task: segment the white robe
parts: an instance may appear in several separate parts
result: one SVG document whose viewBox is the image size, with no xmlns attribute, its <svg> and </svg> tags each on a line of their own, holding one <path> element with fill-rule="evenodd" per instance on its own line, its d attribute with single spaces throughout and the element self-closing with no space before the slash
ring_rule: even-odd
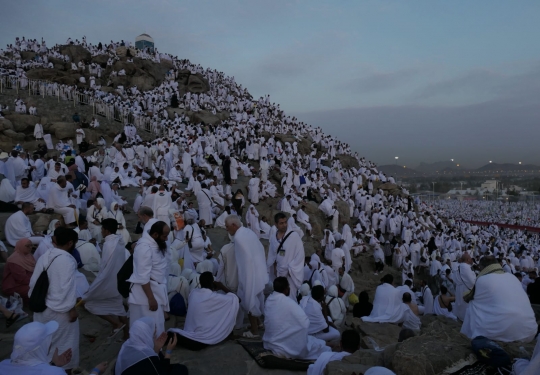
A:
<svg viewBox="0 0 540 375">
<path fill-rule="evenodd" d="M 86 302 L 85 306 L 88 311 L 95 315 L 104 315 L 127 316 L 122 301 L 122 296 L 118 293 L 116 275 L 125 262 L 125 250 L 121 235 L 117 234 L 111 234 L 105 238 L 102 251 L 102 257 L 97 277 L 92 283 L 89 289 L 83 297 Z"/>
<path fill-rule="evenodd" d="M 288 279 L 291 292 L 290 295 L 294 300 L 297 291 L 304 280 L 304 273 L 305 253 L 302 241 L 298 233 L 292 231 L 288 228 L 283 238 L 288 235 L 279 252 L 277 250 L 282 240 L 278 240 L 276 236 L 277 233 L 270 238 L 269 253 L 276 254 L 276 261 L 277 265 L 276 269 L 278 277 L 282 276 Z"/>
<path fill-rule="evenodd" d="M 405 319 L 405 313 L 408 308 L 399 298 L 401 293 L 394 287 L 386 282 L 377 287 L 375 294 L 373 305 L 373 309 L 370 315 L 366 317 L 362 317 L 361 319 L 366 322 L 393 323 L 402 323 Z"/>
<path fill-rule="evenodd" d="M 198 205 L 199 213 L 199 217 L 201 220 L 205 220 L 205 225 L 213 225 L 212 208 L 212 201 L 210 198 L 210 193 L 208 189 L 204 188 L 197 192 L 196 195 Z"/>
<path fill-rule="evenodd" d="M 351 353 L 343 351 L 344 352 L 325 352 L 320 355 L 317 359 L 315 363 L 310 365 L 307 371 L 307 375 L 324 375 L 325 370 L 328 363 L 334 361 L 340 361 L 345 357 L 351 354 Z"/>
<path fill-rule="evenodd" d="M 466 311 L 468 307 L 468 303 L 463 300 L 463 294 L 474 287 L 476 275 L 468 264 L 464 263 L 460 263 L 457 270 L 453 272 L 453 276 L 452 278 L 456 286 L 455 300 L 453 312 L 462 322 L 465 319 Z"/>
<path fill-rule="evenodd" d="M 322 353 L 331 351 L 324 341 L 308 335 L 308 331 L 310 323 L 309 319 L 304 311 L 295 301 L 281 293 L 273 292 L 267 299 L 264 311 L 265 319 L 265 332 L 263 336 L 263 345 L 265 349 L 270 350 L 276 355 L 288 358 L 303 359 L 317 359 Z"/>
<path fill-rule="evenodd" d="M 234 235 L 235 251 L 235 256 L 238 272 L 238 282 L 239 282 L 237 294 L 241 300 L 241 306 L 245 312 L 257 317 L 261 316 L 263 312 L 263 292 L 269 278 L 266 267 L 265 256 L 265 251 L 263 246 L 253 231 L 241 226 Z"/>
<path fill-rule="evenodd" d="M 224 295 L 205 288 L 199 288 L 192 291 L 189 296 L 189 306 L 183 331 L 175 328 L 168 330 L 177 333 L 183 336 L 201 343 L 212 345 L 218 344 L 227 338 L 233 330 L 235 325 L 239 307 L 238 297 L 232 293 L 228 293 Z"/>
<path fill-rule="evenodd" d="M 461 332 L 471 339 L 478 336 L 484 336 L 490 339 L 505 342 L 517 341 L 530 342 L 535 337 L 538 327 L 529 299 L 518 279 L 513 274 L 505 273 L 503 274 L 488 274 L 477 278 L 474 299 L 469 304 L 462 327 Z"/>
<path fill-rule="evenodd" d="M 17 241 L 24 238 L 31 238 L 34 234 L 31 225 L 30 221 L 26 215 L 22 211 L 18 211 L 13 214 L 6 220 L 5 227 L 5 234 L 7 242 L 11 245 L 15 247 Z"/>
</svg>

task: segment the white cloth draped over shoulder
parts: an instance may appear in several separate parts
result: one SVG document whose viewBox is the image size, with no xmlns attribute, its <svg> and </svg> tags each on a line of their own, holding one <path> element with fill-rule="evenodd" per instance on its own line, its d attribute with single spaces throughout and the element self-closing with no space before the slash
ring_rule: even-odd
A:
<svg viewBox="0 0 540 375">
<path fill-rule="evenodd" d="M 277 272 L 277 277 L 283 276 L 288 279 L 291 290 L 291 295 L 295 296 L 298 289 L 304 280 L 304 273 L 305 253 L 302 241 L 298 233 L 288 229 L 282 239 L 288 236 L 280 249 L 279 253 L 276 252 L 282 240 L 278 240 L 276 236 L 277 233 L 270 238 L 269 253 L 276 254 Z"/>
<path fill-rule="evenodd" d="M 192 291 L 189 296 L 189 307 L 185 323 L 183 330 L 174 328 L 169 330 L 195 341 L 210 345 L 218 344 L 229 336 L 235 325 L 239 307 L 238 297 L 232 293 L 222 294 L 212 291 L 206 288 L 200 288 Z"/>
<path fill-rule="evenodd" d="M 302 308 L 289 297 L 281 293 L 273 292 L 267 299 L 264 312 L 265 318 L 265 332 L 263 336 L 263 344 L 265 349 L 270 350 L 276 355 L 289 358 L 302 359 L 317 359 L 322 353 L 331 351 L 324 341 L 309 335 L 308 331 L 310 323 L 309 319 Z"/>
<path fill-rule="evenodd" d="M 454 309 L 453 313 L 457 316 L 456 317 L 462 321 L 465 319 L 465 316 L 468 305 L 463 299 L 463 294 L 474 287 L 476 275 L 469 265 L 465 263 L 459 263 L 457 270 L 454 271 L 452 279 L 456 285 L 456 289 Z"/>
<path fill-rule="evenodd" d="M 122 301 L 122 297 L 119 293 L 117 287 L 117 280 L 116 276 L 126 259 L 124 244 L 120 234 L 111 234 L 105 238 L 102 250 L 102 257 L 98 274 L 83 298 L 86 302 L 85 306 L 87 310 L 96 315 L 106 315 L 125 316 L 126 314 Z"/>
<path fill-rule="evenodd" d="M 366 322 L 393 323 L 402 323 L 405 319 L 405 315 L 407 307 L 400 299 L 400 292 L 393 286 L 387 283 L 383 283 L 377 287 L 375 294 L 372 311 L 370 315 L 366 317 L 362 317 L 361 319 Z"/>
<path fill-rule="evenodd" d="M 234 240 L 235 246 L 234 250 L 238 273 L 238 289 L 237 294 L 241 301 L 241 305 L 244 310 L 254 316 L 261 316 L 263 312 L 263 307 L 264 303 L 262 294 L 269 278 L 267 272 L 264 248 L 254 232 L 244 227 L 240 227 L 234 235 Z"/>
<path fill-rule="evenodd" d="M 535 375 L 540 374 L 540 341 L 537 341 L 533 354 L 530 360 L 522 359 L 517 359 L 513 366 L 514 375 Z"/>
<path fill-rule="evenodd" d="M 511 272 L 501 274 L 489 274 L 477 277 L 474 298 L 469 304 L 462 327 L 461 332 L 471 339 L 478 336 L 483 336 L 489 339 L 505 342 L 519 341 L 528 342 L 533 340 L 537 332 L 538 326 L 528 297 L 518 279 Z"/>
</svg>

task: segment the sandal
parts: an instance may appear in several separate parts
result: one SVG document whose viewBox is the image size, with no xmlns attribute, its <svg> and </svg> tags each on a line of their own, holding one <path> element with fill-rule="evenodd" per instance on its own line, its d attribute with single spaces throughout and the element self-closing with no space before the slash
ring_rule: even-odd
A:
<svg viewBox="0 0 540 375">
<path fill-rule="evenodd" d="M 121 331 L 125 328 L 125 324 L 122 325 L 122 326 L 118 328 L 113 330 L 112 334 L 108 336 L 108 339 L 112 339 L 113 338 Z"/>
<path fill-rule="evenodd" d="M 6 328 L 8 328 L 18 320 L 19 320 L 20 315 L 15 313 L 16 312 L 12 312 L 11 316 L 8 319 L 6 316 Z"/>
<path fill-rule="evenodd" d="M 242 336 L 245 338 L 256 339 L 260 339 L 260 335 L 256 335 L 254 334 L 250 331 L 245 331 L 247 332 L 244 332 Z"/>
</svg>

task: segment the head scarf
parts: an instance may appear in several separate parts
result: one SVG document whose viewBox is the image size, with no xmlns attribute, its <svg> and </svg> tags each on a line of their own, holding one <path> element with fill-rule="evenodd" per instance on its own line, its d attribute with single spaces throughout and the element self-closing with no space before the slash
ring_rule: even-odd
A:
<svg viewBox="0 0 540 375">
<path fill-rule="evenodd" d="M 47 234 L 52 236 L 53 235 L 56 228 L 55 227 L 56 223 L 60 221 L 56 219 L 55 219 L 51 221 L 48 228 Z"/>
<path fill-rule="evenodd" d="M 24 248 L 28 243 L 33 244 L 29 239 L 24 238 L 19 240 L 18 240 L 15 246 L 15 250 L 13 254 L 7 259 L 7 262 L 19 265 L 27 271 L 33 272 L 35 267 L 36 262 L 34 257 L 32 253 L 24 254 Z"/>
<path fill-rule="evenodd" d="M 58 328 L 58 323 L 55 321 L 51 321 L 45 324 L 37 322 L 28 323 L 19 329 L 14 336 L 14 341 L 13 350 L 11 356 L 11 363 L 16 364 L 30 366 L 35 366 L 41 364 L 48 364 L 50 361 L 48 357 L 49 348 L 52 340 L 52 335 Z"/>
<path fill-rule="evenodd" d="M 150 357 L 157 356 L 153 348 L 154 344 L 155 322 L 153 318 L 147 317 L 143 317 L 133 323 L 129 331 L 130 337 L 122 346 L 117 359 L 115 369 L 115 374 L 122 374 L 126 369 L 143 360 Z"/>
</svg>

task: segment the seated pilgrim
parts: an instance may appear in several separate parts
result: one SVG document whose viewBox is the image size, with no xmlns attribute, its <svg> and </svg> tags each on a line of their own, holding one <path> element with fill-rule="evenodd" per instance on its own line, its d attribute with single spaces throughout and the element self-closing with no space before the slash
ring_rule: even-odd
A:
<svg viewBox="0 0 540 375">
<path fill-rule="evenodd" d="M 32 254 L 32 242 L 28 239 L 21 239 L 16 243 L 14 253 L 8 258 L 4 268 L 2 282 L 2 290 L 4 294 L 10 296 L 16 293 L 20 295 L 26 303 L 29 299 L 28 295 L 30 279 L 31 279 L 35 266 L 36 262 Z"/>
<path fill-rule="evenodd" d="M 21 239 L 29 239 L 34 245 L 38 245 L 45 238 L 42 236 L 34 234 L 28 215 L 32 214 L 34 211 L 34 205 L 31 203 L 23 203 L 21 211 L 18 211 L 13 214 L 6 220 L 5 229 L 6 240 L 13 246 Z"/>
<path fill-rule="evenodd" d="M 324 341 L 316 338 L 308 334 L 310 324 L 310 320 L 302 308 L 294 301 L 289 296 L 290 290 L 287 278 L 283 277 L 277 277 L 273 283 L 274 292 L 268 297 L 265 303 L 264 313 L 265 319 L 265 332 L 263 336 L 263 345 L 265 349 L 272 351 L 275 355 L 288 358 L 311 360 L 317 359 L 322 353 L 331 351 Z"/>
<path fill-rule="evenodd" d="M 21 178 L 21 185 L 16 187 L 16 192 L 14 201 L 16 205 L 20 207 L 24 202 L 32 203 L 37 211 L 46 212 L 45 204 L 45 200 L 44 200 L 38 196 L 36 187 L 34 183 L 30 182 L 28 178 Z"/>
<path fill-rule="evenodd" d="M 324 301 L 324 295 L 325 293 L 323 285 L 315 285 L 311 291 L 311 296 L 307 296 L 300 301 L 300 305 L 310 320 L 310 324 L 308 330 L 308 334 L 311 335 L 328 343 L 330 342 L 339 340 L 340 334 L 336 327 L 328 316 L 328 308 Z"/>
<path fill-rule="evenodd" d="M 448 295 L 448 290 L 445 285 L 441 285 L 440 289 L 440 293 L 435 299 L 433 303 L 433 313 L 436 315 L 446 316 L 447 317 L 454 320 L 457 320 L 457 317 L 452 313 L 453 309 L 452 301 L 453 303 L 456 297 Z"/>
<path fill-rule="evenodd" d="M 176 336 L 167 341 L 167 335 L 164 331 L 158 338 L 154 337 L 155 333 L 155 320 L 150 317 L 143 317 L 132 323 L 129 333 L 130 337 L 122 346 L 117 358 L 114 371 L 115 375 L 138 375 L 145 374 L 168 375 L 188 375 L 188 370 L 184 365 L 178 364 L 171 364 L 170 359 L 172 351 L 176 346 Z M 166 344 L 166 351 L 161 350 Z"/>
<path fill-rule="evenodd" d="M 494 256 L 486 256 L 480 260 L 479 267 L 481 271 L 476 280 L 475 287 L 471 292 L 464 294 L 464 299 L 468 300 L 473 297 L 467 309 L 461 332 L 471 339 L 479 336 L 483 336 L 491 340 L 506 342 L 518 341 L 529 342 L 533 340 L 537 333 L 538 327 L 530 302 L 519 280 L 512 273 L 505 273 Z"/>
<path fill-rule="evenodd" d="M 66 179 L 63 175 L 57 178 L 56 184 L 52 185 L 49 191 L 47 202 L 47 207 L 53 209 L 55 213 L 63 214 L 64 222 L 70 226 L 76 226 L 76 216 L 78 216 L 78 211 L 69 198 L 71 191 L 68 187 Z"/>
<path fill-rule="evenodd" d="M 324 375 L 326 367 L 329 362 L 342 360 L 345 357 L 355 352 L 359 349 L 360 345 L 360 336 L 358 332 L 354 330 L 347 330 L 342 333 L 341 338 L 340 345 L 341 351 L 337 352 L 330 352 L 322 353 L 317 359 L 315 363 L 310 365 L 307 371 L 307 375 Z"/>
<path fill-rule="evenodd" d="M 0 362 L 0 374 L 17 374 L 24 375 L 28 374 L 53 375 L 65 375 L 66 371 L 61 367 L 70 362 L 73 350 L 69 349 L 62 353 L 58 353 L 58 348 L 51 346 L 53 336 L 60 326 L 56 321 L 52 320 L 44 324 L 37 322 L 32 322 L 23 326 L 15 333 L 13 346 L 13 350 L 9 359 Z M 94 367 L 100 372 L 104 372 L 107 366 L 105 362 Z M 95 370 L 92 374 L 96 374 Z"/>
<path fill-rule="evenodd" d="M 401 297 L 401 292 L 392 285 L 393 281 L 393 276 L 390 274 L 386 274 L 381 280 L 382 283 L 377 287 L 375 294 L 371 315 L 362 317 L 361 319 L 366 322 L 393 323 L 401 323 L 405 320 L 405 316 L 408 306 L 403 303 Z"/>
<path fill-rule="evenodd" d="M 221 282 L 215 282 L 211 272 L 203 272 L 199 278 L 200 288 L 193 289 L 189 295 L 188 300 L 188 309 L 184 329 L 170 329 L 169 332 L 175 332 L 177 339 L 177 345 L 184 347 L 191 350 L 200 350 L 210 345 L 214 345 L 219 343 L 226 339 L 232 332 L 234 328 L 239 308 L 239 301 L 237 296 L 229 291 Z M 218 289 L 226 293 L 225 295 L 214 290 Z"/>
</svg>

